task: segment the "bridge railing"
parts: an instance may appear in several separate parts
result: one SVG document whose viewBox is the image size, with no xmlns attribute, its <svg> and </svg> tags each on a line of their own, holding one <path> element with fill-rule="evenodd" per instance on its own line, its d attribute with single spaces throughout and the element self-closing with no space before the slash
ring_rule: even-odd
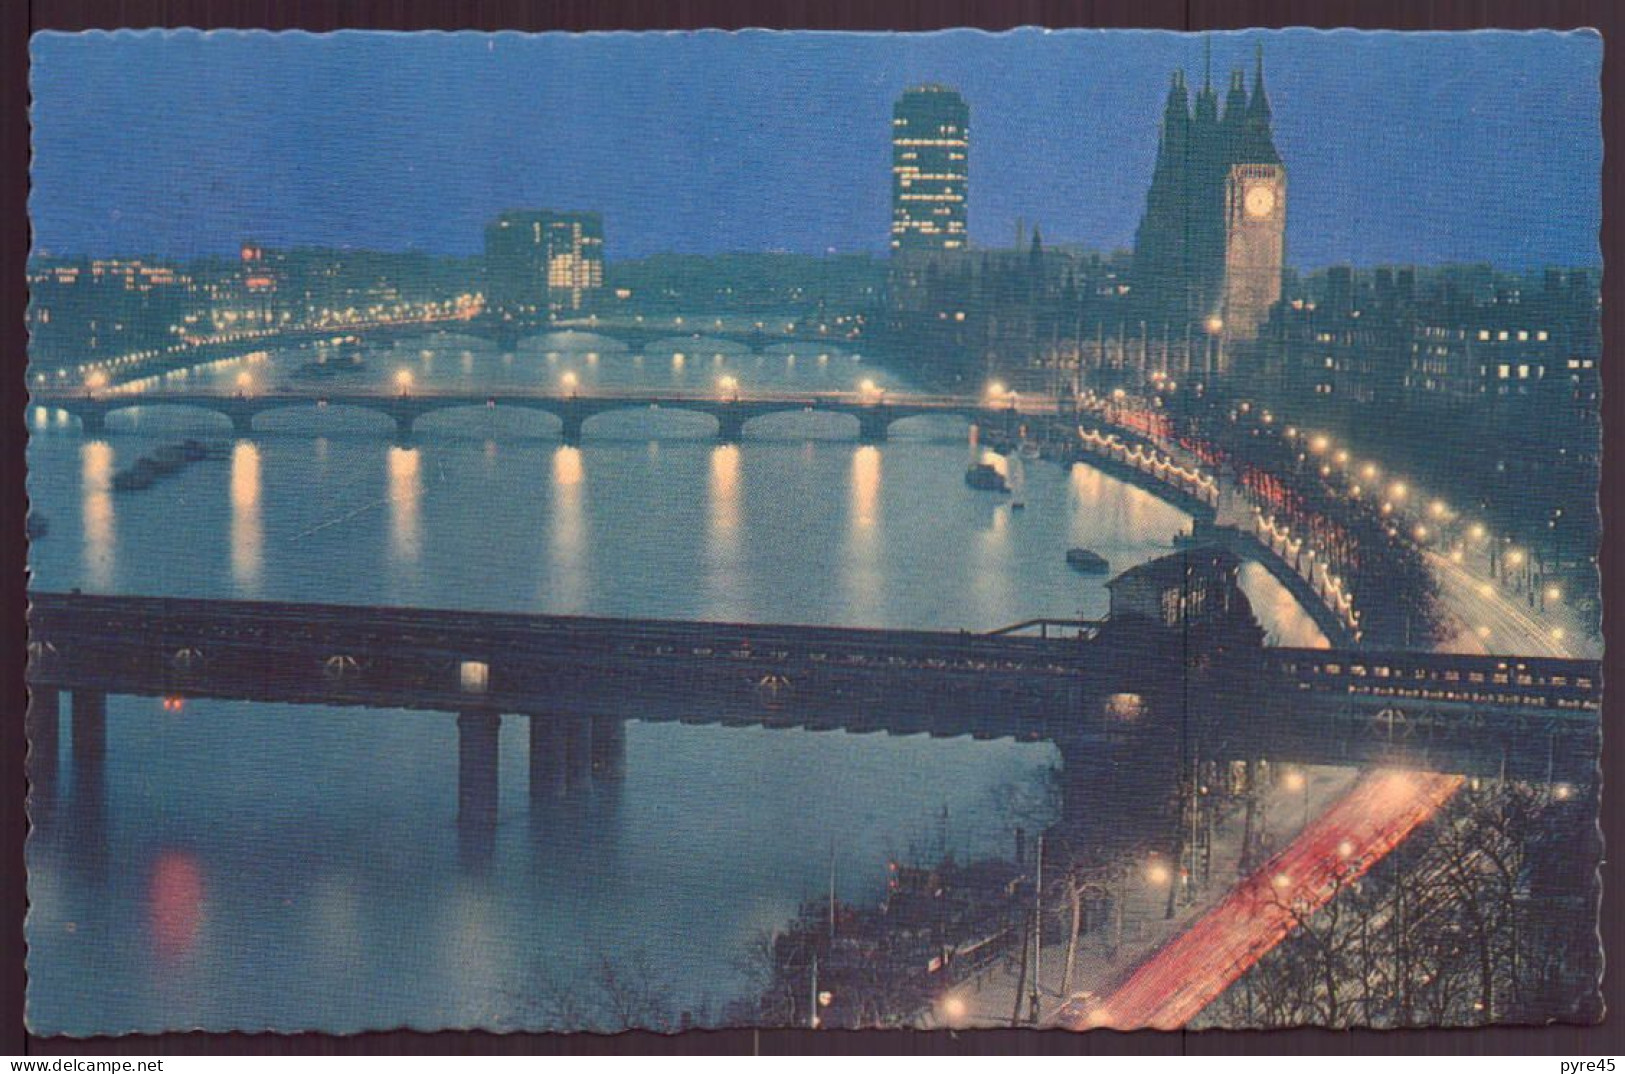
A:
<svg viewBox="0 0 1625 1074">
<path fill-rule="evenodd" d="M 1213 476 L 1182 463 L 1163 451 L 1143 444 L 1126 442 L 1118 434 L 1080 425 L 1077 429 L 1078 443 L 1085 451 L 1124 465 L 1207 505 L 1216 509 L 1219 503 L 1220 491 L 1217 480 Z"/>
<path fill-rule="evenodd" d="M 1098 620 L 1050 618 L 1045 617 L 1026 620 L 985 632 L 985 636 L 994 637 L 1036 633 L 1045 640 L 1052 636 L 1061 638 L 1072 637 L 1087 640 L 1097 637 L 1105 621 Z"/>
</svg>

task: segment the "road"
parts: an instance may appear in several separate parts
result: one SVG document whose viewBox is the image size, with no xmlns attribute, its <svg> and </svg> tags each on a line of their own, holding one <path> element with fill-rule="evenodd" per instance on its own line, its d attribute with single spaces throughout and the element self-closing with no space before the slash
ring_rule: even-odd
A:
<svg viewBox="0 0 1625 1074">
<path fill-rule="evenodd" d="M 1180 1029 L 1293 930 L 1298 920 L 1325 905 L 1350 881 L 1364 874 L 1445 804 L 1464 781 L 1462 776 L 1380 769 L 1369 774 L 1299 834 L 1293 842 L 1243 882 L 1215 908 L 1144 961 L 1103 998 L 1074 997 L 1057 1011 L 1053 1022 L 1060 1027 L 1079 1030 L 1101 1027 Z"/>
<path fill-rule="evenodd" d="M 1535 614 L 1488 579 L 1438 553 L 1428 553 L 1428 559 L 1440 583 L 1444 606 L 1462 623 L 1463 632 L 1440 648 L 1447 651 L 1583 658 L 1598 658 L 1597 647 L 1574 626 L 1563 627 L 1557 616 Z"/>
</svg>

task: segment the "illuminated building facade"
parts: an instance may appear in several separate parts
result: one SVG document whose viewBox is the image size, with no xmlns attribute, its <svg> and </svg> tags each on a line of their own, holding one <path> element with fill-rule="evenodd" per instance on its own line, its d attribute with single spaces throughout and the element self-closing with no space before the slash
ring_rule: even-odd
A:
<svg viewBox="0 0 1625 1074">
<path fill-rule="evenodd" d="M 925 85 L 907 90 L 895 104 L 892 123 L 893 165 L 893 208 L 890 243 L 893 253 L 960 251 L 967 246 L 969 107 L 957 91 L 939 85 Z"/>
<path fill-rule="evenodd" d="M 549 312 L 578 311 L 588 305 L 603 286 L 604 276 L 602 217 L 596 213 L 538 210 L 505 212 L 487 225 L 485 233 L 486 305 L 507 317 L 527 317 Z"/>
</svg>

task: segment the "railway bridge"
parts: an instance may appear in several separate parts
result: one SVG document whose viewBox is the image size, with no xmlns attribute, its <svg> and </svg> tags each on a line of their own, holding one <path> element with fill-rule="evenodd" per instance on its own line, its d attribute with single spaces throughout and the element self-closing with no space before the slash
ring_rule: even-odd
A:
<svg viewBox="0 0 1625 1074">
<path fill-rule="evenodd" d="M 1098 622 L 1038 622 L 992 634 L 579 617 L 380 607 L 35 593 L 30 609 L 31 765 L 36 794 L 49 794 L 56 777 L 60 696 L 71 696 L 73 763 L 99 785 L 109 694 L 441 711 L 458 716 L 460 818 L 480 828 L 495 825 L 498 730 L 505 715 L 528 718 L 531 799 L 539 800 L 565 784 L 620 769 L 626 719 L 1053 741 L 1070 773 L 1127 753 L 1170 757 L 1285 757 L 1302 763 L 1401 764 L 1536 779 L 1588 779 L 1594 770 L 1599 737 L 1600 681 L 1595 661 L 1265 648 L 1121 617 Z"/>
</svg>

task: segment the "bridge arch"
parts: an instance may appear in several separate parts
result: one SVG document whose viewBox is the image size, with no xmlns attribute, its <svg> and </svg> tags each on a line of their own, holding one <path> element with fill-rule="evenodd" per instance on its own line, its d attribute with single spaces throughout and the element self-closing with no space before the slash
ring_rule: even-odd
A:
<svg viewBox="0 0 1625 1074">
<path fill-rule="evenodd" d="M 853 411 L 810 406 L 755 411 L 743 420 L 741 431 L 750 433 L 755 438 L 798 441 L 813 440 L 849 440 L 861 438 L 863 429 L 862 419 Z"/>
<path fill-rule="evenodd" d="M 492 436 L 517 439 L 552 439 L 562 436 L 564 418 L 555 408 L 540 405 L 530 406 L 504 401 L 496 401 L 485 405 L 458 403 L 425 410 L 415 419 L 414 428 L 420 432 L 433 432 L 446 435 L 485 438 Z"/>
<path fill-rule="evenodd" d="M 688 361 L 709 360 L 719 353 L 725 358 L 744 356 L 751 353 L 751 348 L 745 343 L 723 336 L 709 335 L 704 333 L 694 334 L 652 334 L 641 340 L 640 352 L 648 356 L 661 357 L 683 354 Z"/>
<path fill-rule="evenodd" d="M 212 433 L 229 432 L 233 427 L 232 417 L 221 408 L 202 401 L 194 403 L 147 403 L 134 398 L 127 401 L 108 400 L 101 413 L 105 415 L 104 426 L 109 432 L 128 433 L 134 432 L 157 433 L 200 431 Z M 80 419 L 83 428 L 91 424 L 82 414 L 70 409 Z"/>
<path fill-rule="evenodd" d="M 887 429 L 888 439 L 897 439 L 930 441 L 952 438 L 959 441 L 967 440 L 970 426 L 980 424 L 977 415 L 971 410 L 960 412 L 910 412 L 900 409 L 889 423 Z"/>
<path fill-rule="evenodd" d="M 853 358 L 854 354 L 847 341 L 836 341 L 813 335 L 804 338 L 786 337 L 775 337 L 764 343 L 760 352 L 770 357 L 785 358 L 794 357 L 797 361 L 816 360 L 822 355 L 831 361 L 838 359 L 845 361 Z"/>
<path fill-rule="evenodd" d="M 402 349 L 413 349 L 426 340 L 432 340 L 445 345 L 454 345 L 466 348 L 477 344 L 481 350 L 493 348 L 494 342 L 489 333 L 482 333 L 473 329 L 454 327 L 433 327 L 425 329 L 422 333 L 399 337 L 395 342 Z"/>
<path fill-rule="evenodd" d="M 337 433 L 357 433 L 376 434 L 395 427 L 393 417 L 384 406 L 357 402 L 330 403 L 320 400 L 270 400 L 252 408 L 250 419 L 253 430 L 267 432 L 292 432 L 319 431 L 324 434 Z"/>
<path fill-rule="evenodd" d="M 627 341 L 610 331 L 603 331 L 587 328 L 548 328 L 525 333 L 520 337 L 516 350 L 567 353 L 607 352 L 630 353 L 635 349 Z"/>
<path fill-rule="evenodd" d="M 692 404 L 686 402 L 636 406 L 617 403 L 593 409 L 581 418 L 581 435 L 586 435 L 590 426 L 597 436 L 615 439 L 702 439 L 715 438 L 723 433 L 723 423 L 715 408 L 702 404 Z"/>
</svg>

